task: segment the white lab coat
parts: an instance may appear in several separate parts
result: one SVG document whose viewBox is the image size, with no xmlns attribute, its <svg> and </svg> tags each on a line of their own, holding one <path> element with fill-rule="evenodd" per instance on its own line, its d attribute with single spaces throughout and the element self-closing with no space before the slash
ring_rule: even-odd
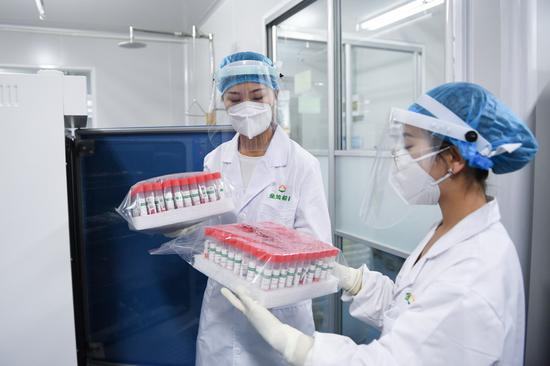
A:
<svg viewBox="0 0 550 366">
<path fill-rule="evenodd" d="M 308 356 L 306 365 L 371 365 L 375 366 L 396 365 L 446 365 L 523 365 L 525 313 L 524 294 L 521 270 L 515 248 L 501 222 L 497 201 L 493 200 L 465 218 L 438 241 L 418 263 L 414 264 L 424 246 L 433 235 L 435 226 L 405 262 L 395 282 L 377 272 L 371 272 L 365 266 L 362 288 L 358 294 L 351 299 L 350 314 L 365 322 L 382 328 L 381 338 L 366 345 L 356 345 L 350 338 L 338 335 L 315 333 L 313 347 Z"/>
<path fill-rule="evenodd" d="M 319 161 L 289 138 L 281 128 L 277 128 L 264 157 L 257 164 L 246 191 L 243 186 L 238 155 L 238 135 L 211 152 L 205 159 L 205 170 L 214 171 L 221 171 L 222 175 L 233 187 L 239 220 L 248 222 L 275 221 L 288 227 L 307 232 L 326 242 L 331 242 L 331 234 L 330 221 L 323 186 Z M 250 324 L 248 320 L 220 294 L 221 285 L 210 279 L 204 294 L 197 343 L 197 358 L 196 365 L 207 366 L 239 365 L 268 366 L 287 364 L 281 355 L 270 347 Z M 314 329 L 311 300 L 273 309 L 272 313 L 282 321 L 312 336 Z M 282 195 L 286 195 L 287 200 L 282 200 Z"/>
</svg>

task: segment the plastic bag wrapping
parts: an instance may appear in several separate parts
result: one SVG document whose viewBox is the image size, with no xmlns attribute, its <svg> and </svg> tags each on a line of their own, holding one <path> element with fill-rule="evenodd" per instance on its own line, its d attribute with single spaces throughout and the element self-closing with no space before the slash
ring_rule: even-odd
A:
<svg viewBox="0 0 550 366">
<path fill-rule="evenodd" d="M 230 185 L 224 180 L 219 172 L 190 172 L 160 176 L 141 181 L 133 185 L 116 211 L 127 221 L 130 229 L 136 231 L 143 231 L 177 235 L 181 235 L 181 230 L 211 218 L 233 211 L 235 207 L 232 197 L 232 190 Z"/>
<path fill-rule="evenodd" d="M 204 274 L 232 290 L 242 286 L 247 289 L 250 295 L 261 304 L 269 308 L 291 304 L 296 302 L 337 292 L 338 288 L 338 281 L 332 274 L 334 263 L 340 260 L 340 250 L 311 236 L 272 222 L 263 222 L 252 224 L 240 223 L 221 225 L 200 225 L 186 234 L 175 239 L 152 251 L 151 254 L 178 254 L 195 268 Z M 209 221 L 214 222 L 217 218 Z"/>
</svg>

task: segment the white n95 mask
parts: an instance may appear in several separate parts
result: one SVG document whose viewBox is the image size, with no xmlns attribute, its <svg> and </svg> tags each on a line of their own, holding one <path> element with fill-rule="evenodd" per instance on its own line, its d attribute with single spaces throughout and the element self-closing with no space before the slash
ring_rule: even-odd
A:
<svg viewBox="0 0 550 366">
<path fill-rule="evenodd" d="M 266 131 L 272 121 L 272 109 L 269 104 L 250 101 L 246 101 L 230 107 L 227 110 L 231 123 L 235 131 L 251 139 Z"/>
<path fill-rule="evenodd" d="M 390 175 L 389 182 L 398 195 L 407 203 L 411 205 L 435 205 L 439 203 L 440 193 L 439 184 L 448 178 L 452 175 L 452 170 L 437 181 L 420 166 L 418 162 L 438 154 L 447 149 L 445 149 L 427 154 L 419 158 L 414 159 L 410 154 L 406 153 L 398 156 L 399 162 L 395 164 L 393 169 Z"/>
</svg>

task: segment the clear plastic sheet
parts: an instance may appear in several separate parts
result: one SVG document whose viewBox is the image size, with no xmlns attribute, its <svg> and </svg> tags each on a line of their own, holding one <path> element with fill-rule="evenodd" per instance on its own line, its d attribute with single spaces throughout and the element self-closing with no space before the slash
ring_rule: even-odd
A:
<svg viewBox="0 0 550 366">
<path fill-rule="evenodd" d="M 160 176 L 141 181 L 133 185 L 116 211 L 127 221 L 130 229 L 136 231 L 143 231 L 167 234 L 175 232 L 181 233 L 181 230 L 214 217 L 233 211 L 235 206 L 232 197 L 232 189 L 223 179 L 219 172 L 190 172 Z"/>
<path fill-rule="evenodd" d="M 242 286 L 261 304 L 269 308 L 291 304 L 296 302 L 337 292 L 338 288 L 338 281 L 332 274 L 334 263 L 339 260 L 340 250 L 311 236 L 272 222 L 264 222 L 252 224 L 241 223 L 207 226 L 216 221 L 215 217 L 208 225 L 202 224 L 151 252 L 151 254 L 169 254 L 176 253 L 198 270 L 232 290 Z"/>
</svg>

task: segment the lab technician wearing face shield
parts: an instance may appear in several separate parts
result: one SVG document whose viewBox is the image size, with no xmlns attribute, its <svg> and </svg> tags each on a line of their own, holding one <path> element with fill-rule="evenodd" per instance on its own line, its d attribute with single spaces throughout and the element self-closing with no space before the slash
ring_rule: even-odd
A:
<svg viewBox="0 0 550 366">
<path fill-rule="evenodd" d="M 276 222 L 295 229 L 307 232 L 324 241 L 331 241 L 330 221 L 323 186 L 319 161 L 289 138 L 276 122 L 276 108 L 279 74 L 270 59 L 260 54 L 251 52 L 241 52 L 227 56 L 222 62 L 216 76 L 218 86 L 230 121 L 237 133 L 233 139 L 221 145 L 204 159 L 205 171 L 220 171 L 228 183 L 233 186 L 239 220 L 250 223 L 264 221 Z M 240 365 L 287 365 L 283 356 L 262 339 L 243 314 L 234 308 L 221 294 L 221 286 L 209 278 L 203 301 L 197 343 L 197 365 L 205 366 Z M 272 316 L 310 336 L 315 332 L 311 300 L 287 306 L 271 309 Z"/>
<path fill-rule="evenodd" d="M 406 110 L 393 109 L 382 140 L 377 147 L 378 153 L 362 214 L 369 226 L 390 228 L 399 220 L 400 202 L 410 205 L 439 205 L 443 220 L 433 227 L 405 262 L 395 282 L 363 265 L 360 269 L 338 266 L 335 272 L 344 291 L 343 301 L 350 301 L 350 314 L 361 321 L 382 329 L 381 337 L 367 345 L 357 345 L 349 338 L 341 335 L 316 333 L 311 337 L 275 319 L 241 290 L 234 294 L 225 288 L 221 291 L 239 310 L 245 314 L 261 335 L 293 365 L 470 365 L 523 365 L 525 309 L 522 275 L 515 247 L 501 222 L 497 200 L 485 194 L 485 181 L 490 170 L 497 174 L 509 173 L 524 167 L 534 156 L 538 147 L 535 138 L 527 128 L 509 109 L 482 87 L 467 83 L 449 83 L 431 90 Z M 399 199 L 392 201 L 391 193 Z"/>
</svg>

